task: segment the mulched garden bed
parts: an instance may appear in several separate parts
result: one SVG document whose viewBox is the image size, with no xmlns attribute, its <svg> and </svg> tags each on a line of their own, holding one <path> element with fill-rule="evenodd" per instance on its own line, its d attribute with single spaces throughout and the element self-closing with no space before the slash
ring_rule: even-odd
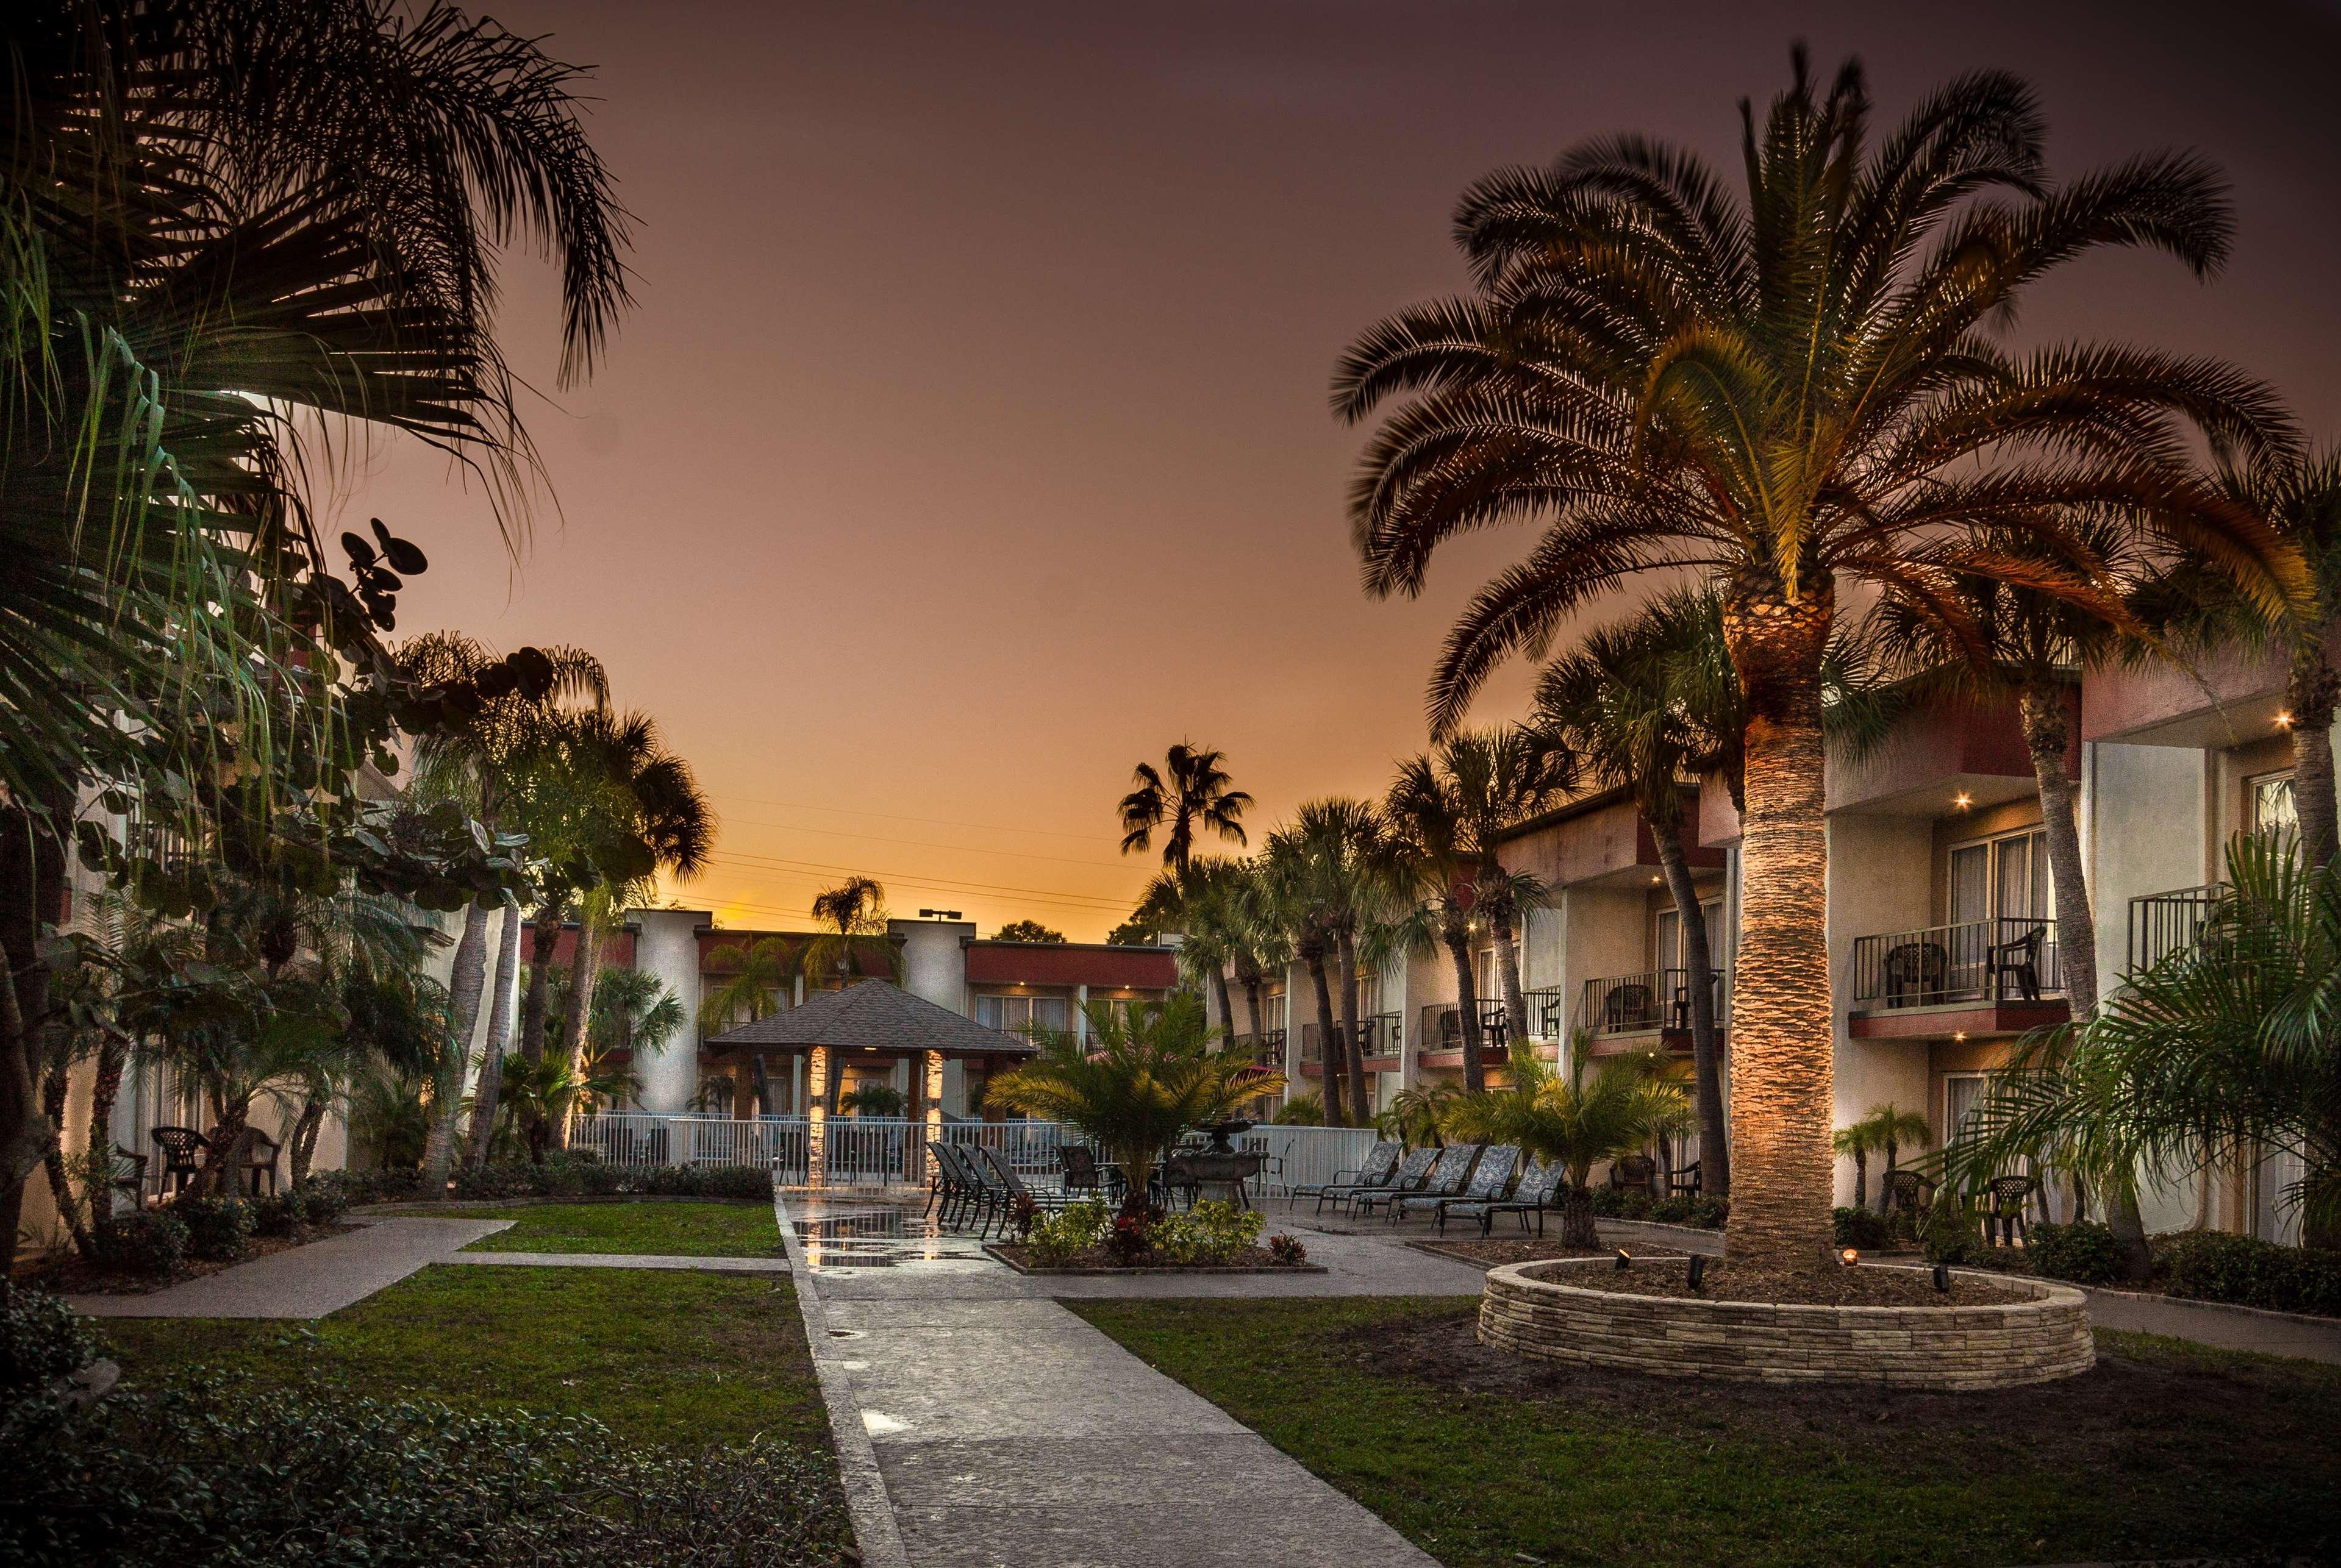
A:
<svg viewBox="0 0 2341 1568">
<path fill-rule="evenodd" d="M 1408 1242 L 1415 1250 L 1486 1267 L 1537 1261 L 1614 1255 L 1610 1248 L 1572 1249 L 1551 1238 L 1522 1237 L 1421 1239 Z M 1661 1247 L 1636 1247 L 1633 1255 L 1639 1259 L 1684 1255 Z"/>
<path fill-rule="evenodd" d="M 2037 1299 L 2036 1291 L 1953 1273 L 1948 1292 L 1936 1290 L 1928 1273 L 1912 1270 L 1856 1266 L 1806 1272 L 1770 1271 L 1714 1260 L 1706 1270 L 1702 1289 L 1691 1290 L 1684 1268 L 1635 1266 L 1625 1269 L 1579 1268 L 1537 1275 L 1579 1288 L 1620 1294 L 1690 1300 L 1794 1305 L 1938 1307 L 2008 1305 Z"/>
<path fill-rule="evenodd" d="M 231 1262 L 187 1259 L 174 1273 L 163 1276 L 122 1273 L 103 1269 L 70 1254 L 62 1263 L 35 1273 L 28 1281 L 55 1295 L 136 1295 L 149 1294 L 265 1256 L 364 1228 L 359 1225 L 341 1222 L 308 1227 L 299 1236 L 252 1236 L 244 1255 Z"/>
<path fill-rule="evenodd" d="M 1023 1274 L 1045 1275 L 1226 1275 L 1234 1274 L 1322 1274 L 1329 1271 L 1318 1264 L 1278 1264 L 1265 1247 L 1247 1248 L 1227 1264 L 1175 1264 L 1150 1256 L 1134 1265 L 1123 1263 L 1101 1246 L 1075 1253 L 1061 1262 L 1046 1265 L 1037 1262 L 1031 1245 L 1019 1243 L 987 1243 L 983 1251 Z"/>
</svg>

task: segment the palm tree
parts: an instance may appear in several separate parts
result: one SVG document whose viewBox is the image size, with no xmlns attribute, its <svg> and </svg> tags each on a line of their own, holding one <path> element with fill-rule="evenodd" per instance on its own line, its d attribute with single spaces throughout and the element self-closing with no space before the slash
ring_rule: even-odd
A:
<svg viewBox="0 0 2341 1568">
<path fill-rule="evenodd" d="M 1962 571 L 2097 601 L 2107 589 L 2061 520 L 2082 508 L 2173 541 L 2216 541 L 2256 600 L 2276 611 L 2301 596 L 2297 557 L 2191 471 L 2183 420 L 2246 452 L 2282 444 L 2289 425 L 2265 390 L 2223 366 L 2128 348 L 2081 344 L 2012 353 L 1992 337 L 2036 278 L 2101 245 L 2157 247 L 2205 275 L 2224 259 L 2230 224 L 2216 175 L 2191 156 L 2149 155 L 2057 189 L 2047 185 L 2035 95 L 2011 74 L 1976 72 L 1933 93 L 1892 135 L 1872 144 L 1865 73 L 1850 61 L 1824 90 L 1797 51 L 1791 86 L 1744 130 L 1745 194 L 1736 196 L 1697 156 L 1629 135 L 1589 143 L 1545 169 L 1499 170 L 1466 193 L 1455 223 L 1476 292 L 1401 312 L 1360 338 L 1336 372 L 1335 410 L 1354 422 L 1402 399 L 1368 445 L 1352 493 L 1353 531 L 1370 594 L 1419 593 L 1436 546 L 1465 531 L 1530 517 L 1545 529 L 1528 556 L 1479 591 L 1451 632 L 1431 681 L 1433 729 L 1450 729 L 1489 670 L 1517 650 L 1538 655 L 1575 610 L 1644 572 L 1701 574 L 1722 593 L 1724 637 L 1748 706 L 1742 922 L 1733 1051 L 1734 1255 L 1762 1267 L 1820 1267 L 1830 1232 L 1832 1053 L 1827 944 L 1821 673 L 1842 581 L 1923 610 L 1927 586 L 1908 567 L 1957 546 Z M 2057 563 L 2007 557 L 1985 530 L 2036 539 Z"/>
<path fill-rule="evenodd" d="M 1199 997 L 1175 992 L 1160 1008 L 1092 1007 L 1089 1011 L 1089 1040 L 1084 1044 L 1065 1032 L 1041 1031 L 1041 1054 L 991 1081 L 991 1095 L 1029 1113 L 1071 1124 L 1103 1148 L 1129 1178 L 1125 1211 L 1139 1212 L 1148 1204 L 1148 1183 L 1157 1156 L 1193 1126 L 1228 1116 L 1250 1100 L 1283 1089 L 1284 1075 L 1206 1048 L 1208 1027 Z"/>
<path fill-rule="evenodd" d="M 7 429 L 0 446 L 0 541 L 11 564 L 0 602 L 0 1025 L 48 1013 L 40 931 L 65 918 L 65 840 L 87 781 L 193 776 L 208 764 L 220 731 L 189 716 L 230 706 L 250 756 L 281 756 L 285 716 L 265 699 L 293 670 L 334 655 L 373 658 L 371 622 L 389 630 L 391 595 L 423 555 L 375 523 L 376 545 L 344 536 L 359 594 L 332 579 L 307 480 L 329 472 L 358 426 L 403 432 L 439 448 L 484 478 L 508 535 L 524 524 L 533 455 L 493 331 L 496 262 L 505 245 L 534 241 L 562 266 L 565 383 L 588 372 L 626 301 L 624 215 L 579 120 L 573 73 L 525 39 L 435 5 L 413 17 L 370 0 L 27 1 L 5 11 L 0 136 L 13 151 L 0 174 L 0 306 L 15 325 L 0 346 Z M 0 1046 L 0 1233 L 15 1234 L 23 1184 L 50 1136 L 27 1095 L 26 1038 L 12 1030 Z M 338 721 L 313 710 L 288 719 L 311 728 Z M 286 799 L 314 782 L 270 777 Z"/>
<path fill-rule="evenodd" d="M 1351 798 L 1328 797 L 1303 803 L 1290 830 L 1312 904 L 1330 940 L 1339 989 L 1340 1067 L 1345 1078 L 1349 1103 L 1361 1122 L 1370 1116 L 1370 1098 L 1365 1084 L 1359 1000 L 1361 934 L 1386 922 L 1398 901 L 1400 888 L 1392 873 L 1390 838 L 1374 804 Z M 1330 1046 L 1325 1069 L 1330 1076 L 1337 1069 Z"/>
<path fill-rule="evenodd" d="M 1573 1042 L 1566 1068 L 1558 1068 L 1526 1052 L 1514 1060 L 1511 1087 L 1469 1093 L 1448 1110 L 1444 1126 L 1450 1136 L 1479 1142 L 1517 1144 L 1529 1153 L 1562 1167 L 1566 1175 L 1561 1242 L 1564 1246 L 1589 1249 L 1599 1245 L 1589 1190 L 1592 1166 L 1637 1152 L 1646 1141 L 1651 1111 L 1646 1078 L 1632 1062 L 1616 1058 L 1593 1067 L 1587 1041 Z"/>
<path fill-rule="evenodd" d="M 897 948 L 889 934 L 883 887 L 872 878 L 856 876 L 816 896 L 812 906 L 812 918 L 822 928 L 803 948 L 801 960 L 807 984 L 818 987 L 833 976 L 841 987 L 851 984 L 857 972 L 866 977 L 874 969 L 891 979 L 897 975 Z"/>
<path fill-rule="evenodd" d="M 1735 759 L 1718 741 L 1737 731 L 1736 702 L 1720 725 L 1706 724 L 1680 700 L 1682 670 L 1712 662 L 1699 658 L 1718 600 L 1711 593 L 1680 590 L 1657 599 L 1630 622 L 1589 633 L 1577 651 L 1554 661 L 1539 678 L 1536 720 L 1573 753 L 1596 786 L 1628 790 L 1652 839 L 1681 929 L 1693 1047 L 1693 1075 L 1699 1126 L 1703 1186 L 1718 1198 L 1730 1196 L 1730 1175 L 1710 936 L 1685 851 L 1682 779 L 1728 769 Z"/>
<path fill-rule="evenodd" d="M 1383 803 L 1382 815 L 1389 830 L 1388 862 L 1395 885 L 1412 899 L 1411 908 L 1380 928 L 1372 947 L 1377 957 L 1399 950 L 1420 956 L 1443 946 L 1455 970 L 1465 1090 L 1475 1094 L 1486 1087 L 1482 1035 L 1470 942 L 1480 862 L 1465 810 L 1450 776 L 1435 768 L 1430 757 L 1420 755 L 1403 763 Z"/>
<path fill-rule="evenodd" d="M 1308 969 L 1315 993 L 1319 1037 L 1323 1043 L 1321 1065 L 1326 1126 L 1350 1126 L 1346 1090 L 1346 1052 L 1338 1035 L 1328 961 L 1335 956 L 1327 873 L 1320 858 L 1324 844 L 1304 837 L 1295 827 L 1271 833 L 1260 856 L 1266 904 L 1294 955 Z"/>
<path fill-rule="evenodd" d="M 1241 818 L 1253 803 L 1248 793 L 1229 789 L 1231 779 L 1224 766 L 1224 754 L 1215 749 L 1199 748 L 1183 739 L 1169 748 L 1162 771 L 1143 761 L 1133 770 L 1134 789 L 1121 799 L 1118 808 L 1123 829 L 1122 854 L 1143 853 L 1151 848 L 1153 832 L 1168 822 L 1170 830 L 1163 842 L 1162 859 L 1166 867 L 1183 867 L 1191 857 L 1197 834 L 1209 831 L 1242 848 L 1247 842 Z"/>
<path fill-rule="evenodd" d="M 744 1023 L 761 1020 L 779 1011 L 804 967 L 797 945 L 786 937 L 766 936 L 751 942 L 733 941 L 711 949 L 705 961 L 710 974 L 723 977 L 703 996 L 699 1024 L 703 1034 L 714 1036 Z"/>
<path fill-rule="evenodd" d="M 1187 984 L 1200 993 L 1208 987 L 1217 1001 L 1221 1019 L 1222 1049 L 1233 1049 L 1236 1035 L 1227 974 L 1243 940 L 1241 898 L 1250 873 L 1243 862 L 1211 857 L 1165 868 L 1152 879 L 1140 899 L 1140 908 L 1177 926 L 1185 938 L 1177 953 L 1177 965 Z"/>
<path fill-rule="evenodd" d="M 1496 729 L 1456 731 L 1439 746 L 1439 761 L 1449 782 L 1477 865 L 1474 885 L 1477 910 L 1490 930 L 1511 1038 L 1527 1038 L 1527 1013 L 1517 938 L 1527 910 L 1545 903 L 1545 889 L 1531 874 L 1507 870 L 1499 859 L 1502 839 L 1514 827 L 1560 801 L 1575 785 L 1575 764 L 1568 750 L 1548 733 L 1518 724 Z"/>
<path fill-rule="evenodd" d="M 1969 1186 L 2029 1159 L 2082 1171 L 2100 1191 L 2133 1196 L 2138 1175 L 2170 1183 L 2280 1153 L 2299 1158 L 2305 1175 L 2283 1196 L 2299 1208 L 2305 1242 L 2327 1248 L 2341 1241 L 2341 1057 L 2332 1020 L 2341 999 L 2341 860 L 2313 867 L 2296 847 L 2246 832 L 2226 847 L 2226 878 L 2195 943 L 2178 948 L 2146 970 L 2130 973 L 2094 1017 L 2027 1038 L 1944 1156 L 1949 1178 Z M 2144 1277 L 2152 1265 L 2141 1249 L 2125 1252 L 2132 1277 Z"/>
<path fill-rule="evenodd" d="M 1856 1172 L 1856 1188 L 1854 1208 L 1868 1208 L 1867 1165 L 1868 1156 L 1876 1147 L 1874 1129 L 1865 1121 L 1836 1129 L 1832 1135 L 1832 1151 L 1840 1157 L 1852 1159 Z"/>
<path fill-rule="evenodd" d="M 1906 1145 L 1925 1150 L 1932 1145 L 1933 1132 L 1926 1116 L 1916 1110 L 1906 1109 L 1890 1101 L 1873 1107 L 1858 1125 L 1866 1130 L 1870 1148 L 1885 1155 L 1880 1197 L 1883 1205 L 1899 1163 L 1900 1151 Z"/>
</svg>

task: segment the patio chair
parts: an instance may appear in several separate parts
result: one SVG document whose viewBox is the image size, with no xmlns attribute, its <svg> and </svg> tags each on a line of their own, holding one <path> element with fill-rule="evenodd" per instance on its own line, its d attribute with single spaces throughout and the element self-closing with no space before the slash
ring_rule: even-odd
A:
<svg viewBox="0 0 2341 1568">
<path fill-rule="evenodd" d="M 2041 1186 L 2037 1177 L 2027 1176 L 1997 1176 L 1989 1182 L 1984 1199 L 1984 1234 L 1987 1245 L 2011 1245 L 2020 1238 L 2029 1245 L 2025 1211 Z"/>
<path fill-rule="evenodd" d="M 1359 1201 L 1370 1212 L 1377 1206 L 1384 1207 L 1386 1223 L 1395 1224 L 1408 1206 L 1461 1195 L 1484 1145 L 1450 1145 L 1440 1150 L 1421 1186 L 1416 1191 L 1363 1195 Z"/>
<path fill-rule="evenodd" d="M 1396 1141 L 1379 1141 L 1371 1147 L 1360 1167 L 1354 1170 L 1337 1170 L 1330 1181 L 1320 1184 L 1302 1184 L 1294 1187 L 1289 1196 L 1295 1202 L 1302 1196 L 1317 1196 L 1320 1212 L 1330 1195 L 1356 1187 L 1371 1187 L 1386 1184 L 1398 1165 L 1403 1146 Z"/>
<path fill-rule="evenodd" d="M 925 1146 L 928 1156 L 927 1200 L 921 1216 L 931 1212 L 945 1225 L 949 1225 L 948 1214 L 959 1195 L 962 1179 L 945 1145 L 931 1139 Z"/>
<path fill-rule="evenodd" d="M 991 1184 L 986 1181 L 987 1171 L 971 1157 L 966 1146 L 954 1144 L 932 1145 L 941 1163 L 943 1178 L 938 1217 L 945 1226 L 955 1228 L 964 1226 L 971 1216 L 987 1216 L 991 1203 Z"/>
<path fill-rule="evenodd" d="M 240 1187 L 254 1196 L 260 1196 L 260 1178 L 265 1175 L 270 1195 L 278 1192 L 280 1178 L 278 1166 L 282 1145 L 256 1128 L 248 1126 L 245 1134 L 245 1152 L 238 1176 Z"/>
<path fill-rule="evenodd" d="M 149 1157 L 117 1145 L 115 1149 L 110 1187 L 116 1196 L 112 1206 L 114 1212 L 120 1212 L 124 1206 L 121 1200 L 126 1197 L 129 1209 L 135 1210 L 143 1206 L 145 1172 L 149 1164 Z"/>
<path fill-rule="evenodd" d="M 1639 1191 L 1655 1198 L 1656 1162 L 1648 1156 L 1628 1155 L 1612 1161 L 1608 1182 L 1612 1189 L 1622 1191 Z"/>
<path fill-rule="evenodd" d="M 1603 1001 L 1601 1027 L 1604 1032 L 1629 1032 L 1648 1027 L 1654 1019 L 1650 987 L 1639 983 L 1627 983 L 1611 987 Z"/>
<path fill-rule="evenodd" d="M 1671 1174 L 1667 1184 L 1669 1196 L 1697 1197 L 1704 1186 L 1700 1161 L 1695 1160 Z"/>
<path fill-rule="evenodd" d="M 1376 1185 L 1356 1185 L 1328 1195 L 1354 1216 L 1361 1202 L 1370 1210 L 1373 1204 L 1389 1196 L 1419 1189 L 1443 1151 L 1436 1147 L 1426 1146 L 1409 1151 L 1386 1181 Z"/>
<path fill-rule="evenodd" d="M 1931 941 L 1900 943 L 1888 951 L 1884 958 L 1883 978 L 1888 1007 L 1925 1004 L 1930 997 L 1939 1000 L 1948 989 L 1948 951 L 1942 944 Z"/>
<path fill-rule="evenodd" d="M 1476 1164 L 1466 1186 L 1458 1196 L 1420 1200 L 1400 1199 L 1393 1212 L 1403 1211 L 1410 1202 L 1424 1201 L 1434 1205 L 1437 1229 L 1443 1236 L 1449 1206 L 1481 1205 L 1499 1200 L 1510 1184 L 1519 1161 L 1520 1151 L 1517 1146 L 1496 1146 L 1486 1149 Z"/>
<path fill-rule="evenodd" d="M 1061 1186 L 1068 1192 L 1102 1193 L 1104 1179 L 1095 1151 L 1083 1145 L 1062 1145 L 1057 1150 Z"/>
<path fill-rule="evenodd" d="M 1919 1172 L 1898 1169 L 1888 1174 L 1885 1182 L 1886 1213 L 1907 1212 L 1916 1216 L 1922 1216 L 1933 1206 L 1936 1183 Z"/>
<path fill-rule="evenodd" d="M 1442 1233 L 1445 1219 L 1449 1213 L 1478 1214 L 1483 1239 L 1491 1234 L 1493 1217 L 1499 1213 L 1516 1214 L 1523 1235 L 1528 1232 L 1529 1213 L 1535 1214 L 1537 1236 L 1544 1235 L 1544 1212 L 1557 1205 L 1565 1186 L 1566 1171 L 1560 1165 L 1532 1161 L 1508 1200 L 1479 1203 L 1452 1203 L 1442 1206 L 1439 1214 Z"/>
<path fill-rule="evenodd" d="M 1007 1159 L 996 1150 L 986 1147 L 981 1151 L 982 1157 L 991 1167 L 1004 1189 L 1005 1201 L 997 1203 L 997 1216 L 1003 1237 L 1007 1220 L 1029 1199 L 1036 1208 L 1042 1210 L 1061 1210 L 1076 1199 L 1060 1189 L 1035 1189 L 1028 1186 Z"/>
<path fill-rule="evenodd" d="M 162 1125 L 152 1129 L 149 1136 L 161 1151 L 164 1162 L 163 1180 L 175 1197 L 199 1174 L 210 1151 L 210 1141 L 194 1128 Z"/>
<path fill-rule="evenodd" d="M 2000 982 L 2003 976 L 2013 978 L 2018 994 L 2025 1001 L 2039 1001 L 2042 990 L 2038 965 L 2047 931 L 2045 925 L 2035 925 L 2022 937 L 1990 946 L 1987 955 L 1994 999 L 2005 997 Z"/>
</svg>

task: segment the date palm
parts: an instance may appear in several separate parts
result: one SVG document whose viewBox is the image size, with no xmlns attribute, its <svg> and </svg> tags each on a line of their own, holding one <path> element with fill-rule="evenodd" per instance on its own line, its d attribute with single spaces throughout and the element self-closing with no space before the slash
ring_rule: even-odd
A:
<svg viewBox="0 0 2341 1568">
<path fill-rule="evenodd" d="M 2189 442 L 2197 431 L 2242 452 L 2282 444 L 2288 422 L 2265 389 L 2226 366 L 2134 348 L 2077 343 L 2016 352 L 1995 335 L 2034 281 L 2082 254 L 2108 245 L 2160 249 L 2206 276 L 2225 258 L 2231 225 L 2219 178 L 2194 157 L 2155 154 L 2057 187 L 2047 182 L 2035 94 L 2004 72 L 1966 74 L 1927 96 L 1899 128 L 1873 143 L 1866 75 L 1853 62 L 1823 87 L 1798 50 L 1792 81 L 1762 118 L 1744 113 L 1745 190 L 1736 193 L 1694 155 L 1629 134 L 1586 144 L 1547 168 L 1499 170 L 1464 194 L 1455 222 L 1475 290 L 1401 312 L 1357 341 L 1335 375 L 1336 412 L 1357 422 L 1398 401 L 1367 446 L 1351 497 L 1353 533 L 1370 594 L 1419 593 L 1437 547 L 1466 531 L 1529 520 L 1543 531 L 1525 557 L 1481 589 L 1450 633 L 1430 685 L 1434 729 L 1455 725 L 1487 672 L 1516 650 L 1539 655 L 1576 610 L 1648 572 L 1705 577 L 1721 594 L 1725 642 L 1747 702 L 1743 904 L 1732 1070 L 1734 1255 L 1768 1267 L 1820 1267 L 1830 1231 L 1832 1054 L 1827 944 L 1821 672 L 1841 582 L 1925 609 L 1914 560 L 1954 558 L 1961 571 L 2099 603 L 2110 590 L 2063 521 L 2079 508 L 2157 537 L 2210 547 L 2272 613 L 2301 596 L 2298 559 L 2191 470 Z M 2011 558 L 1987 531 L 2022 532 L 2047 554 Z"/>
<path fill-rule="evenodd" d="M 1529 1154 L 1561 1167 L 1567 1177 L 1563 1198 L 1561 1244 L 1578 1249 L 1599 1245 L 1589 1190 L 1591 1169 L 1597 1164 L 1638 1152 L 1649 1136 L 1654 1108 L 1649 1083 L 1634 1063 L 1618 1058 L 1594 1066 L 1585 1041 L 1572 1042 L 1566 1067 L 1558 1068 L 1526 1052 L 1513 1061 L 1511 1087 L 1467 1094 L 1446 1108 L 1442 1125 L 1448 1136 L 1477 1142 L 1515 1144 Z"/>
<path fill-rule="evenodd" d="M 1248 843 L 1241 818 L 1253 803 L 1248 792 L 1230 789 L 1232 779 L 1224 766 L 1224 754 L 1215 749 L 1199 748 L 1183 739 L 1169 748 L 1162 770 L 1142 761 L 1133 771 L 1134 789 L 1119 802 L 1118 809 L 1124 833 L 1121 848 L 1123 854 L 1142 853 L 1151 848 L 1154 832 L 1169 826 L 1161 851 L 1164 866 L 1183 868 L 1191 857 L 1198 836 L 1207 832 L 1243 848 Z"/>
<path fill-rule="evenodd" d="M 1242 898 L 1251 873 L 1243 862 L 1210 857 L 1159 872 L 1140 898 L 1141 914 L 1181 932 L 1184 938 L 1177 953 L 1178 968 L 1189 986 L 1200 993 L 1208 988 L 1216 999 L 1221 1017 L 1222 1049 L 1233 1049 L 1236 1035 L 1228 976 L 1244 939 Z"/>
<path fill-rule="evenodd" d="M 722 976 L 721 981 L 709 987 L 701 1006 L 700 1027 L 703 1035 L 714 1036 L 744 1023 L 758 1021 L 782 1009 L 804 966 L 796 942 L 786 937 L 768 936 L 750 941 L 732 941 L 709 950 L 706 965 L 710 977 Z"/>
</svg>

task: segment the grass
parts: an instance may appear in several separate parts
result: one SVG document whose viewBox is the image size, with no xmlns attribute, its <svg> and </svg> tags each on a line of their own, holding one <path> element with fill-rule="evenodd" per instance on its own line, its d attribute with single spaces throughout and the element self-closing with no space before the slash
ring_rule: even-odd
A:
<svg viewBox="0 0 2341 1568">
<path fill-rule="evenodd" d="M 463 1250 L 475 1251 L 778 1257 L 784 1252 L 771 1204 L 670 1200 L 655 1203 L 557 1204 L 487 1207 L 444 1207 L 410 1212 L 448 1217 L 515 1221 L 512 1227 L 472 1244 Z"/>
<path fill-rule="evenodd" d="M 145 1383 L 195 1365 L 220 1368 L 258 1388 L 358 1396 L 428 1395 L 468 1410 L 591 1414 L 626 1439 L 688 1447 L 742 1441 L 762 1432 L 828 1452 L 829 1429 L 792 1286 L 785 1277 L 603 1268 L 436 1265 L 314 1325 L 222 1320 L 111 1320 L 101 1326 L 132 1384 Z"/>
<path fill-rule="evenodd" d="M 2341 1494 L 2341 1367 L 2236 1355 L 2148 1336 L 2100 1333 L 2100 1367 L 2068 1383 L 1980 1395 L 1891 1394 L 1863 1388 L 1789 1391 L 1686 1383 L 1534 1365 L 1478 1345 L 1470 1332 L 1477 1298 L 1288 1301 L 1067 1301 L 1066 1305 L 1256 1430 L 1451 1567 L 1530 1563 L 1667 1565 L 2014 1563 L 2256 1551 L 2324 1558 L 2340 1541 L 2331 1499 Z"/>
</svg>

